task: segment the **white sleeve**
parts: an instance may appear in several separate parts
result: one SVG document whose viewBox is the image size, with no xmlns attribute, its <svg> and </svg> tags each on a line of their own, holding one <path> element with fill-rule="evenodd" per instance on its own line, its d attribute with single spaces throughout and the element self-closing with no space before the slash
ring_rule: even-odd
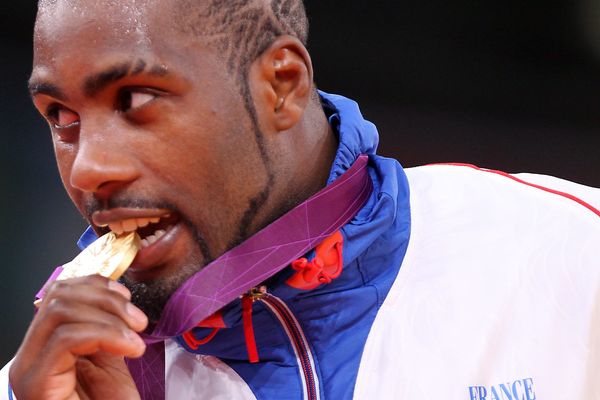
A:
<svg viewBox="0 0 600 400">
<path fill-rule="evenodd" d="M 0 400 L 17 400 L 12 391 L 9 386 L 9 370 L 12 360 L 4 366 L 0 371 Z"/>
</svg>

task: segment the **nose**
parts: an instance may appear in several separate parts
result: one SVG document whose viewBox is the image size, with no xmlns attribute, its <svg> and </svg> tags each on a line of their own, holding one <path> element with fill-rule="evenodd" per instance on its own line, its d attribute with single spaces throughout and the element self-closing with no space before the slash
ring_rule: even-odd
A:
<svg viewBox="0 0 600 400">
<path fill-rule="evenodd" d="M 133 159 L 128 152 L 128 147 L 123 143 L 112 142 L 109 138 L 96 135 L 87 137 L 81 134 L 76 155 L 71 170 L 69 182 L 72 187 L 84 192 L 91 193 L 100 198 L 107 198 L 113 193 L 134 181 L 138 175 Z"/>
</svg>

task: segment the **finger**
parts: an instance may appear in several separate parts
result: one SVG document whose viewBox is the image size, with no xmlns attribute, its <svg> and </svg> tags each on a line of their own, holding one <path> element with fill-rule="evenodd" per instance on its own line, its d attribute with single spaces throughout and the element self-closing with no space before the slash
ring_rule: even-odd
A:
<svg viewBox="0 0 600 400">
<path fill-rule="evenodd" d="M 128 323 L 127 319 L 119 314 L 122 311 L 114 312 L 105 308 L 111 308 L 107 305 L 100 307 L 83 303 L 83 304 L 71 299 L 67 300 L 63 300 L 55 299 L 48 307 L 47 312 L 39 317 L 39 321 L 35 322 L 41 326 L 38 332 L 40 334 L 47 332 L 49 338 L 56 328 L 62 325 L 77 323 L 94 323 L 110 325 L 118 328 L 125 329 L 137 330 L 135 324 Z M 127 310 L 127 303 L 125 307 Z"/>
<path fill-rule="evenodd" d="M 92 355 L 100 352 L 104 352 L 118 356 L 127 357 L 140 357 L 145 353 L 146 346 L 139 334 L 130 329 L 99 323 L 78 323 L 74 324 L 63 325 L 55 331 L 49 343 L 49 347 L 55 348 L 58 353 L 67 351 L 76 356 L 81 356 Z"/>
<path fill-rule="evenodd" d="M 89 277 L 85 280 L 68 280 L 55 282 L 50 289 L 38 313 L 39 320 L 54 318 L 53 311 L 58 311 L 58 318 L 54 319 L 55 323 L 75 321 L 72 317 L 78 318 L 77 313 L 64 319 L 63 309 L 79 304 L 86 304 L 98 308 L 121 318 L 134 330 L 141 331 L 146 328 L 148 321 L 144 313 L 132 304 L 123 295 L 123 290 L 128 290 L 121 285 L 101 277 L 101 280 Z"/>
<path fill-rule="evenodd" d="M 47 374 L 59 375 L 71 370 L 77 362 L 78 357 L 92 355 L 100 352 L 104 352 L 118 356 L 134 358 L 142 356 L 146 348 L 145 344 L 139 335 L 130 329 L 94 322 L 83 322 L 60 325 L 54 332 L 49 340 L 48 345 L 40 355 L 39 365 L 36 369 Z"/>
<path fill-rule="evenodd" d="M 51 282 L 46 292 L 46 296 L 50 295 L 54 290 L 62 284 L 65 283 L 76 286 L 83 285 L 87 285 L 95 287 L 104 287 L 119 293 L 129 301 L 131 298 L 131 292 L 123 285 L 117 282 L 96 274 L 97 275 L 92 275 Z"/>
</svg>

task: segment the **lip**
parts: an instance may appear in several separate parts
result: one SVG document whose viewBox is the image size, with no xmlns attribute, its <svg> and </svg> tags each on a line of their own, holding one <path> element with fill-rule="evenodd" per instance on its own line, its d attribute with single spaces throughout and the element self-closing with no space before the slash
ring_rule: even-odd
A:
<svg viewBox="0 0 600 400">
<path fill-rule="evenodd" d="M 163 217 L 166 215 L 171 213 L 171 211 L 167 209 L 152 209 L 130 208 L 113 208 L 115 209 L 97 211 L 92 214 L 92 223 L 98 227 L 104 227 L 112 222 L 137 218 L 150 218 Z"/>
<path fill-rule="evenodd" d="M 180 221 L 174 225 L 159 239 L 147 247 L 140 249 L 126 273 L 132 277 L 135 281 L 144 281 L 156 277 L 160 272 L 161 268 L 169 259 L 171 254 L 171 250 L 175 248 L 175 244 L 183 233 L 184 227 L 183 223 Z"/>
</svg>

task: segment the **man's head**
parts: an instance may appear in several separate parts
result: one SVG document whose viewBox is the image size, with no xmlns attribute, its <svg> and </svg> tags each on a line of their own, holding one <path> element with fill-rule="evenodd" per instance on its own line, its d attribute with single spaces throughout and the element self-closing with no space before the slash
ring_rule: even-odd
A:
<svg viewBox="0 0 600 400">
<path fill-rule="evenodd" d="M 63 0 L 41 0 L 36 24 L 34 63 L 30 86 L 35 105 L 50 123 L 60 175 L 72 201 L 100 234 L 110 229 L 117 232 L 137 229 L 147 243 L 124 278 L 134 293 L 134 300 L 155 320 L 170 294 L 195 271 L 276 218 L 324 185 L 335 144 L 313 90 L 311 61 L 305 47 L 307 27 L 302 1 L 135 0 L 105 1 Z"/>
</svg>

